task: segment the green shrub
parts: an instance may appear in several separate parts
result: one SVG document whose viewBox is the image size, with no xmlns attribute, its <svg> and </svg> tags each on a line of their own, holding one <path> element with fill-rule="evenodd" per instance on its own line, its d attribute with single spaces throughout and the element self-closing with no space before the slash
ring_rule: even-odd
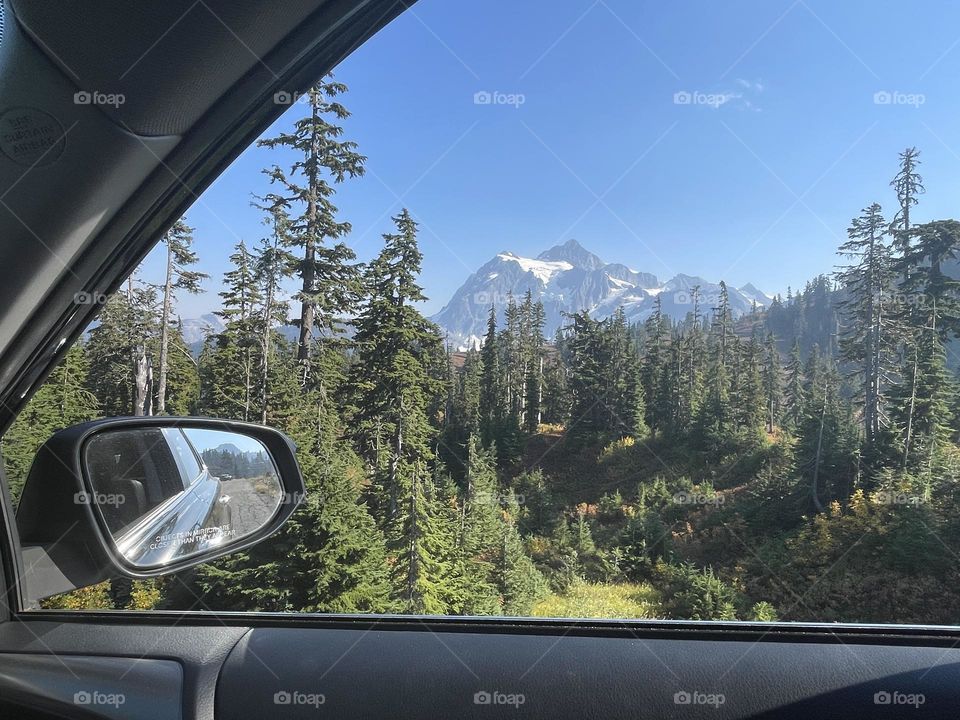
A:
<svg viewBox="0 0 960 720">
<path fill-rule="evenodd" d="M 663 563 L 657 566 L 657 576 L 663 584 L 662 593 L 662 608 L 670 619 L 703 620 L 737 620 L 736 608 L 741 599 L 735 589 L 721 580 L 711 569 L 701 570 L 689 563 L 674 565 Z"/>
</svg>

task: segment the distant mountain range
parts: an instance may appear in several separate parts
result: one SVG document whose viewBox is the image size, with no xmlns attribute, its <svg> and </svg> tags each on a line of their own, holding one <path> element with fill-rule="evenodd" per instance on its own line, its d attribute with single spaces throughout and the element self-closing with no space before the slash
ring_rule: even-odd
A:
<svg viewBox="0 0 960 720">
<path fill-rule="evenodd" d="M 693 308 L 693 288 L 699 286 L 700 310 L 706 315 L 718 304 L 720 285 L 699 277 L 680 274 L 663 283 L 652 273 L 638 271 L 619 263 L 607 263 L 574 240 L 555 246 L 531 259 L 506 251 L 499 253 L 469 277 L 440 311 L 431 318 L 444 332 L 449 343 L 460 349 L 478 347 L 485 333 L 490 305 L 497 307 L 499 325 L 503 327 L 503 313 L 511 295 L 520 303 L 529 289 L 534 300 L 543 301 L 546 319 L 544 331 L 546 338 L 552 338 L 558 329 L 569 323 L 563 316 L 587 309 L 593 318 L 603 319 L 622 307 L 630 323 L 641 322 L 652 313 L 657 296 L 661 300 L 663 313 L 676 320 L 682 320 Z M 182 319 L 183 337 L 194 354 L 198 356 L 207 335 L 222 332 L 224 324 L 216 314 L 208 313 L 193 319 Z M 761 308 L 769 306 L 773 298 L 751 283 L 738 288 L 728 287 L 731 308 L 735 319 L 752 310 L 755 305 Z M 297 329 L 288 325 L 280 330 L 289 339 L 296 339 Z"/>
<path fill-rule="evenodd" d="M 225 328 L 222 319 L 213 313 L 207 313 L 197 318 L 181 318 L 182 333 L 184 340 L 194 357 L 199 357 L 205 340 L 208 335 L 221 333 Z M 284 325 L 277 329 L 287 340 L 295 340 L 298 336 L 298 329 L 291 325 Z"/>
<path fill-rule="evenodd" d="M 542 301 L 546 315 L 545 334 L 550 339 L 561 326 L 568 324 L 563 315 L 587 310 L 593 318 L 606 318 L 622 307 L 629 322 L 641 322 L 652 313 L 656 297 L 660 297 L 664 314 L 681 321 L 693 308 L 693 288 L 699 286 L 700 312 L 707 313 L 718 303 L 720 285 L 698 277 L 680 274 L 663 283 L 653 274 L 634 270 L 623 264 L 605 262 L 572 239 L 542 253 L 535 258 L 527 258 L 505 251 L 498 254 L 469 277 L 448 302 L 432 319 L 444 330 L 450 343 L 463 349 L 478 346 L 485 332 L 490 306 L 496 306 L 502 327 L 503 311 L 511 294 L 519 303 L 529 289 L 534 300 Z M 728 287 L 731 309 L 735 318 L 751 311 L 755 304 L 762 309 L 771 303 L 772 297 L 759 290 L 752 283 L 739 288 Z"/>
</svg>

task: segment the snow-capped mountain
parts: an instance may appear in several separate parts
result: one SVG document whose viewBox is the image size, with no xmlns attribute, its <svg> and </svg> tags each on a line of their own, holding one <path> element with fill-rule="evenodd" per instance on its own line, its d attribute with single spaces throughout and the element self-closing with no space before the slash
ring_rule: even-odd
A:
<svg viewBox="0 0 960 720">
<path fill-rule="evenodd" d="M 182 330 L 183 337 L 188 346 L 201 346 L 207 335 L 223 332 L 224 326 L 223 320 L 213 313 L 207 313 L 198 318 L 188 319 L 185 318 L 181 320 Z"/>
<path fill-rule="evenodd" d="M 720 284 L 681 274 L 662 284 L 653 274 L 637 271 L 618 263 L 606 263 L 573 240 L 546 250 L 534 259 L 522 257 L 510 252 L 501 252 L 470 276 L 449 301 L 432 319 L 448 334 L 449 341 L 460 347 L 477 346 L 485 332 L 489 308 L 493 305 L 502 313 L 511 294 L 519 303 L 528 289 L 534 299 L 543 301 L 546 319 L 545 335 L 550 338 L 558 328 L 566 324 L 562 314 L 587 310 L 595 318 L 606 318 L 621 306 L 630 322 L 641 322 L 652 312 L 656 296 L 660 297 L 664 313 L 679 321 L 693 310 L 694 287 L 699 286 L 700 312 L 707 314 L 719 302 Z M 755 304 L 761 307 L 768 306 L 773 299 L 749 283 L 740 289 L 728 288 L 731 308 L 735 318 L 751 310 Z"/>
</svg>

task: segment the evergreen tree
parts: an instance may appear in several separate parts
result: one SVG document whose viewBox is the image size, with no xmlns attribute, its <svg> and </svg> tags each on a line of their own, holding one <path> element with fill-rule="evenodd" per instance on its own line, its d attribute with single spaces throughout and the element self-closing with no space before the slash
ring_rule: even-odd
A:
<svg viewBox="0 0 960 720">
<path fill-rule="evenodd" d="M 225 290 L 218 294 L 222 299 L 221 309 L 215 313 L 224 320 L 225 328 L 216 338 L 216 350 L 221 356 L 212 381 L 221 400 L 234 405 L 229 416 L 248 421 L 261 414 L 256 411 L 258 368 L 262 366 L 262 359 L 258 357 L 261 341 L 259 309 L 263 301 L 260 285 L 257 280 L 254 256 L 249 251 L 244 242 L 240 241 L 229 258 L 232 267 L 224 275 Z"/>
<path fill-rule="evenodd" d="M 452 578 L 456 567 L 454 539 L 444 532 L 443 502 L 430 469 L 435 457 L 431 447 L 436 432 L 427 415 L 431 399 L 442 395 L 442 384 L 430 377 L 427 366 L 435 349 L 443 346 L 437 328 L 422 316 L 414 305 L 426 299 L 417 281 L 422 261 L 416 238 L 417 226 L 406 209 L 393 219 L 398 232 L 384 235 L 384 247 L 365 272 L 365 283 L 370 295 L 355 323 L 357 356 L 350 375 L 352 399 L 350 422 L 355 443 L 373 471 L 377 516 L 386 534 L 396 598 L 406 612 L 443 613 L 453 611 L 458 602 L 458 591 Z"/>
<path fill-rule="evenodd" d="M 524 351 L 526 369 L 525 376 L 525 386 L 524 418 L 526 431 L 532 433 L 536 431 L 542 419 L 544 372 L 544 342 L 543 330 L 545 322 L 545 312 L 542 302 L 533 303 L 528 289 L 523 307 L 526 318 L 525 326 Z"/>
<path fill-rule="evenodd" d="M 702 411 L 706 397 L 706 364 L 709 359 L 705 323 L 701 309 L 700 285 L 691 288 L 690 295 L 692 309 L 685 320 L 678 339 L 675 361 L 672 365 L 672 373 L 674 377 L 673 403 L 675 419 L 675 430 L 681 433 L 686 433 L 692 430 Z M 722 284 L 721 301 L 726 297 L 726 286 Z"/>
<path fill-rule="evenodd" d="M 801 479 L 799 490 L 802 511 L 811 505 L 818 512 L 822 512 L 832 500 L 849 496 L 858 478 L 859 455 L 858 438 L 849 406 L 844 401 L 839 392 L 839 380 L 836 369 L 830 360 L 821 358 L 819 351 L 815 348 L 808 361 L 805 377 L 807 383 L 805 408 L 799 429 L 796 450 L 797 471 Z"/>
<path fill-rule="evenodd" d="M 786 386 L 785 393 L 784 426 L 792 432 L 796 432 L 801 422 L 806 399 L 804 383 L 804 369 L 801 357 L 799 339 L 795 339 L 786 368 Z"/>
<path fill-rule="evenodd" d="M 766 424 L 768 397 L 764 381 L 763 351 L 755 333 L 747 344 L 740 343 L 738 338 L 734 337 L 736 373 L 731 394 L 731 401 L 734 407 L 734 415 L 740 430 L 751 436 Z"/>
<path fill-rule="evenodd" d="M 100 313 L 98 325 L 90 331 L 87 352 L 90 368 L 87 378 L 88 389 L 100 402 L 101 410 L 105 416 L 150 415 L 150 361 L 154 354 L 158 336 L 157 298 L 155 289 L 135 283 L 131 275 L 125 292 L 118 293 L 110 297 Z"/>
<path fill-rule="evenodd" d="M 462 369 L 458 372 L 451 366 L 451 373 L 448 408 L 444 415 L 445 426 L 440 446 L 440 453 L 445 465 L 453 471 L 456 477 L 461 478 L 467 473 L 466 460 L 470 451 L 470 439 L 480 434 L 480 410 L 482 361 L 477 350 L 471 350 L 466 353 Z"/>
<path fill-rule="evenodd" d="M 665 421 L 669 413 L 668 402 L 663 396 L 662 378 L 666 368 L 668 352 L 667 342 L 668 338 L 668 327 L 662 311 L 662 299 L 659 293 L 655 299 L 653 312 L 644 323 L 645 331 L 645 352 L 641 369 L 641 383 L 646 401 L 645 412 L 645 423 L 654 431 L 663 431 L 666 425 Z"/>
<path fill-rule="evenodd" d="M 183 416 L 194 414 L 199 401 L 200 391 L 200 383 L 198 363 L 183 337 L 182 323 L 178 320 L 177 324 L 170 328 L 168 338 L 166 397 L 165 409 L 172 415 Z"/>
<path fill-rule="evenodd" d="M 166 248 L 166 266 L 164 283 L 162 288 L 159 347 L 159 364 L 156 413 L 161 415 L 166 414 L 168 393 L 167 387 L 170 361 L 172 315 L 175 305 L 177 291 L 181 290 L 195 295 L 201 291 L 201 280 L 208 278 L 206 274 L 189 268 L 197 263 L 198 257 L 192 249 L 193 231 L 181 217 L 164 235 L 162 241 Z"/>
<path fill-rule="evenodd" d="M 285 248 L 290 242 L 288 233 L 289 219 L 281 208 L 274 208 L 265 222 L 271 227 L 271 235 L 261 240 L 254 259 L 254 276 L 262 302 L 257 318 L 260 360 L 258 393 L 261 425 L 267 423 L 272 394 L 271 367 L 274 361 L 277 331 L 275 327 L 287 324 L 289 305 L 281 299 L 282 281 L 289 276 L 291 267 L 295 265 L 295 259 Z"/>
<path fill-rule="evenodd" d="M 883 239 L 886 233 L 886 225 L 879 205 L 874 203 L 853 221 L 848 231 L 849 240 L 841 246 L 839 252 L 854 261 L 838 273 L 838 278 L 846 289 L 847 297 L 841 304 L 843 320 L 841 343 L 841 358 L 856 368 L 863 411 L 864 455 L 868 466 L 875 466 L 885 449 L 885 440 L 882 433 L 887 425 L 884 393 L 893 373 L 893 364 L 898 338 L 891 326 L 894 316 L 892 284 L 893 270 L 890 252 Z"/>
<path fill-rule="evenodd" d="M 501 614 L 505 616 L 530 616 L 533 604 L 547 593 L 547 582 L 525 550 L 516 522 L 520 511 L 512 492 L 508 497 L 503 531 L 501 535 L 500 551 L 495 563 L 495 581 L 502 601 Z"/>
<path fill-rule="evenodd" d="M 913 146 L 901 152 L 899 156 L 900 161 L 899 170 L 889 185 L 894 188 L 897 197 L 898 209 L 890 226 L 890 233 L 893 237 L 899 253 L 903 256 L 909 252 L 912 225 L 910 212 L 913 206 L 917 205 L 919 195 L 925 192 L 922 178 L 916 170 L 921 163 L 919 159 L 920 153 Z"/>
<path fill-rule="evenodd" d="M 495 453 L 491 450 L 483 449 L 477 438 L 471 437 L 469 441 L 469 453 L 466 497 L 463 524 L 462 551 L 464 558 L 465 582 L 470 591 L 464 606 L 464 613 L 476 615 L 499 614 L 501 610 L 501 601 L 495 575 L 497 562 L 502 551 L 503 521 L 501 515 Z"/>
<path fill-rule="evenodd" d="M 960 336 L 960 283 L 945 272 L 945 267 L 955 263 L 960 246 L 960 222 L 953 220 L 941 220 L 913 226 L 911 236 L 913 240 L 910 247 L 900 260 L 898 267 L 901 274 L 901 299 L 911 311 L 907 320 L 914 325 L 922 325 L 929 322 L 931 312 L 936 309 L 938 331 L 942 339 Z"/>
<path fill-rule="evenodd" d="M 295 299 L 300 303 L 298 355 L 302 368 L 302 384 L 306 386 L 310 377 L 315 328 L 323 334 L 341 332 L 341 320 L 355 305 L 359 290 L 359 273 L 354 263 L 355 254 L 341 239 L 351 231 L 351 224 L 337 219 L 338 209 L 333 202 L 336 184 L 363 174 L 366 157 L 357 152 L 356 143 L 342 139 L 343 128 L 336 124 L 347 119 L 351 113 L 338 101 L 348 88 L 329 77 L 307 92 L 309 114 L 295 122 L 293 131 L 282 133 L 273 138 L 259 140 L 257 145 L 272 148 L 290 148 L 297 156 L 289 172 L 276 165 L 265 172 L 280 191 L 265 196 L 264 201 L 272 211 L 289 214 L 289 221 L 284 238 L 288 245 L 300 250 L 294 269 L 300 280 L 300 289 Z"/>
<path fill-rule="evenodd" d="M 918 329 L 918 339 L 904 359 L 903 380 L 891 393 L 892 417 L 900 432 L 902 448 L 902 464 L 904 468 L 930 468 L 938 446 L 944 447 L 949 440 L 953 421 L 951 401 L 956 393 L 955 381 L 947 369 L 945 348 L 936 327 L 937 314 L 934 306 L 926 326 Z"/>
<path fill-rule="evenodd" d="M 772 333 L 768 332 L 764 352 L 764 359 L 763 382 L 765 398 L 767 432 L 771 434 L 780 422 L 783 407 L 783 381 L 780 355 L 776 345 L 775 339 Z"/>
<path fill-rule="evenodd" d="M 706 449 L 716 452 L 722 449 L 729 440 L 733 422 L 733 406 L 730 399 L 732 383 L 731 376 L 733 355 L 732 350 L 734 334 L 732 316 L 729 304 L 729 296 L 725 283 L 721 280 L 720 287 L 719 305 L 715 309 L 709 337 L 709 355 L 705 375 L 706 396 L 698 420 L 700 439 Z"/>
</svg>

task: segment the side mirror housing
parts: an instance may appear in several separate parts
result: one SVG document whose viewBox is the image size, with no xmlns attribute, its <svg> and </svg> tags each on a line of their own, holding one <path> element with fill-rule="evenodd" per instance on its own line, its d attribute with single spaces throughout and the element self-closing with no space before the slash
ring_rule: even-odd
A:
<svg viewBox="0 0 960 720">
<path fill-rule="evenodd" d="M 56 433 L 39 450 L 25 483 L 16 515 L 24 567 L 21 575 L 23 600 L 29 607 L 43 598 L 117 577 L 143 579 L 172 573 L 254 545 L 278 530 L 304 498 L 305 490 L 292 441 L 277 430 L 247 423 L 190 417 L 134 417 L 100 420 L 77 425 Z"/>
</svg>

